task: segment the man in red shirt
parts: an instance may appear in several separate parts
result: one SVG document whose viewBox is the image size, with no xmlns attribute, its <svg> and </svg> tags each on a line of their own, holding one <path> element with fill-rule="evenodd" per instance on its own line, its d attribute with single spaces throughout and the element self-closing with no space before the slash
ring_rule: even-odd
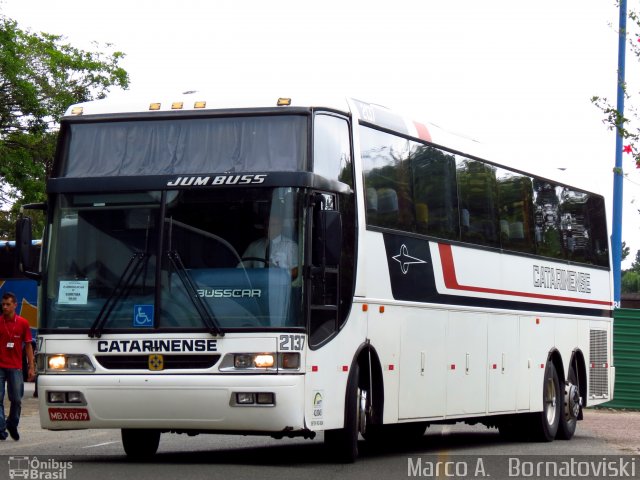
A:
<svg viewBox="0 0 640 480">
<path fill-rule="evenodd" d="M 9 292 L 2 295 L 2 316 L 0 326 L 0 440 L 6 440 L 8 431 L 13 440 L 18 441 L 20 437 L 17 429 L 21 411 L 21 403 L 24 392 L 24 385 L 22 369 L 22 356 L 23 344 L 27 355 L 28 367 L 28 381 L 33 381 L 35 377 L 35 368 L 30 327 L 27 320 L 15 313 L 17 302 L 15 295 Z M 4 408 L 5 382 L 7 387 L 8 396 L 11 403 L 9 415 L 5 421 Z"/>
</svg>

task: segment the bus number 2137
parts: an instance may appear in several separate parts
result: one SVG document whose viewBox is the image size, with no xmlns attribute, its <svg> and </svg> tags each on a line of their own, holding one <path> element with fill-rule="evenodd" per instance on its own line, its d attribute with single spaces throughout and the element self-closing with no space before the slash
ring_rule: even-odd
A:
<svg viewBox="0 0 640 480">
<path fill-rule="evenodd" d="M 304 348 L 305 338 L 303 335 L 280 335 L 280 339 L 279 348 L 280 351 L 300 351 Z"/>
</svg>

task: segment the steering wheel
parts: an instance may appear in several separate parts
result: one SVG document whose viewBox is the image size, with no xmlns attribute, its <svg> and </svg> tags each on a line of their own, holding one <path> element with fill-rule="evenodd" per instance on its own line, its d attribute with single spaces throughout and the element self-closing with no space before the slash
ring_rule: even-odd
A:
<svg viewBox="0 0 640 480">
<path fill-rule="evenodd" d="M 268 262 L 265 258 L 255 257 L 243 257 L 242 256 L 241 261 L 255 261 L 262 262 L 265 266 L 265 268 L 268 264 Z"/>
</svg>

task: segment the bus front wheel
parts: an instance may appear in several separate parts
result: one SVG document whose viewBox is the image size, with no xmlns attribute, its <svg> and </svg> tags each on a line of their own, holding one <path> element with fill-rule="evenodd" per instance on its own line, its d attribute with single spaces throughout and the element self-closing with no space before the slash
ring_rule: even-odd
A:
<svg viewBox="0 0 640 480">
<path fill-rule="evenodd" d="M 348 383 L 345 401 L 345 410 L 344 427 L 340 429 L 326 430 L 324 434 L 324 442 L 332 458 L 343 463 L 351 463 L 355 461 L 358 456 L 358 444 L 359 434 L 365 431 L 367 418 L 368 418 L 367 411 L 369 403 L 367 386 L 360 384 L 360 369 L 357 363 L 352 370 Z"/>
<path fill-rule="evenodd" d="M 153 456 L 157 451 L 160 439 L 160 431 L 156 430 L 142 429 L 122 429 L 121 434 L 122 442 L 126 455 L 131 458 L 138 459 L 147 458 Z"/>
</svg>

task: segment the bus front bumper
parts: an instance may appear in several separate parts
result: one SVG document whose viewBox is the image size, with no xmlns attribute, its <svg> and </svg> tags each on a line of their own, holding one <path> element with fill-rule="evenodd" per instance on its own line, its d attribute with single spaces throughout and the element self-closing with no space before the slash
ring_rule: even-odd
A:
<svg viewBox="0 0 640 480">
<path fill-rule="evenodd" d="M 101 428 L 144 428 L 174 431 L 211 431 L 269 433 L 304 431 L 304 375 L 41 375 L 38 380 L 41 428 L 55 430 Z"/>
</svg>

